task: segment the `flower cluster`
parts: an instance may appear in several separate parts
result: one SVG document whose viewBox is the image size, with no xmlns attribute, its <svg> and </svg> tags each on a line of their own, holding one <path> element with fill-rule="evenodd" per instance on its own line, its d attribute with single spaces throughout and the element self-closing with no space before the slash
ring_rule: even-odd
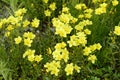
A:
<svg viewBox="0 0 120 80">
<path fill-rule="evenodd" d="M 74 67 L 73 63 L 69 63 L 71 64 L 67 64 L 65 68 L 66 75 L 72 75 L 73 74 L 73 70 L 75 70 L 79 73 L 81 68 L 82 67 L 80 67 L 75 64 L 75 65 Z"/>
<path fill-rule="evenodd" d="M 99 5 L 101 6 L 95 10 L 95 14 L 99 15 L 105 13 L 106 13 L 107 3 L 103 3 Z"/>
<path fill-rule="evenodd" d="M 51 14 L 54 10 L 55 12 L 56 7 L 56 3 L 54 2 L 49 5 L 48 10 L 47 8 L 44 12 L 45 16 L 51 16 Z"/>
<path fill-rule="evenodd" d="M 94 64 L 95 62 L 95 60 L 97 60 L 96 56 L 92 54 L 95 50 L 99 50 L 103 47 L 99 44 L 101 43 L 96 43 L 98 44 L 91 45 L 88 47 L 86 46 L 83 50 L 83 55 L 88 56 L 89 56 L 88 59 L 90 61 Z"/>
<path fill-rule="evenodd" d="M 112 4 L 113 6 L 117 6 L 119 2 L 116 0 L 112 0 Z"/>
<path fill-rule="evenodd" d="M 43 59 L 42 56 L 43 55 L 35 55 L 35 50 L 28 49 L 23 55 L 23 58 L 27 57 L 30 62 L 36 61 L 38 63 Z"/>
<path fill-rule="evenodd" d="M 30 23 L 30 21 L 26 19 L 25 18 L 25 21 L 23 17 L 27 10 L 24 8 L 22 8 L 14 12 L 14 16 L 12 15 L 7 18 L 1 19 L 0 24 L 0 28 L 3 29 L 1 28 L 5 29 L 4 33 L 6 37 L 9 37 L 11 35 L 14 39 L 15 44 L 18 45 L 23 42 L 25 46 L 29 47 L 27 48 L 31 47 L 31 45 L 33 41 L 34 37 L 35 39 L 35 35 L 34 33 L 30 31 L 25 31 L 28 30 L 30 28 L 38 28 L 39 26 L 40 20 L 39 20 L 36 18 L 34 18 Z M 38 62 L 42 60 L 41 55 L 38 55 L 34 56 L 34 52 L 36 51 L 28 50 L 22 55 L 26 55 L 28 56 L 28 60 L 31 61 L 35 60 L 36 61 Z"/>
<path fill-rule="evenodd" d="M 60 61 L 53 61 L 49 63 L 48 62 L 43 66 L 48 69 L 46 69 L 47 72 L 51 72 L 51 74 L 53 74 L 57 76 L 58 76 L 58 74 L 60 70 L 58 69 L 62 66 L 60 66 Z"/>
<path fill-rule="evenodd" d="M 90 19 L 93 11 L 93 10 L 89 8 L 87 9 L 85 8 L 87 8 L 85 4 L 78 4 L 74 7 L 79 10 L 82 8 L 84 9 L 84 13 L 86 13 L 85 16 L 86 19 L 82 20 L 74 17 L 72 15 L 69 11 L 69 8 L 64 6 L 63 5 L 62 12 L 57 18 L 53 18 L 52 21 L 52 23 L 55 29 L 55 34 L 58 35 L 64 39 L 66 39 L 66 40 L 59 43 L 56 43 L 56 45 L 54 47 L 55 50 L 51 51 L 51 50 L 49 47 L 47 50 L 50 56 L 51 54 L 52 56 L 52 60 L 53 58 L 54 63 L 57 62 L 55 63 L 59 62 L 59 66 L 55 64 L 54 65 L 53 62 L 48 63 L 48 61 L 44 66 L 46 69 L 47 67 L 46 72 L 50 72 L 50 73 L 55 75 L 58 76 L 59 72 L 60 74 L 61 68 L 60 66 L 67 65 L 64 67 L 64 71 L 65 71 L 67 76 L 70 75 L 72 75 L 74 72 L 74 70 L 78 72 L 79 73 L 81 68 L 82 67 L 80 67 L 76 64 L 73 63 L 70 57 L 71 55 L 75 55 L 71 53 L 74 53 L 70 51 L 71 48 L 76 47 L 81 47 L 83 50 L 83 54 L 81 55 L 88 56 L 88 61 L 90 61 L 94 64 L 97 59 L 97 58 L 93 52 L 97 51 L 95 50 L 100 50 L 102 46 L 101 47 L 100 43 L 97 43 L 93 45 L 91 45 L 88 47 L 86 46 L 87 42 L 87 35 L 90 35 L 91 33 L 91 32 L 87 27 L 93 24 L 92 21 L 89 20 L 89 17 Z M 54 66 L 55 66 L 57 67 L 55 69 Z M 76 53 L 76 54 L 80 55 L 77 53 Z M 89 15 L 91 16 L 86 16 Z M 72 62 L 69 62 L 70 61 Z"/>
<path fill-rule="evenodd" d="M 115 26 L 114 33 L 115 34 L 119 36 L 120 36 L 120 26 Z"/>
</svg>

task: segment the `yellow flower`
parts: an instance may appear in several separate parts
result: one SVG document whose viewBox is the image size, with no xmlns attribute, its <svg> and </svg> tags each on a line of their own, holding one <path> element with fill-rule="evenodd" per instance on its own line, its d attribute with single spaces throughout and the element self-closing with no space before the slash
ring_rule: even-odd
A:
<svg viewBox="0 0 120 80">
<path fill-rule="evenodd" d="M 96 44 L 96 49 L 99 50 L 102 48 L 101 44 L 99 43 Z"/>
<path fill-rule="evenodd" d="M 78 24 L 78 25 L 75 26 L 75 29 L 79 31 L 82 31 L 84 27 L 84 26 Z"/>
<path fill-rule="evenodd" d="M 10 23 L 13 25 L 17 24 L 19 21 L 19 19 L 13 16 L 9 16 L 7 20 L 9 24 Z"/>
<path fill-rule="evenodd" d="M 85 15 L 85 18 L 89 18 L 88 19 L 92 17 L 92 14 L 88 13 L 83 14 Z"/>
<path fill-rule="evenodd" d="M 99 15 L 105 13 L 106 13 L 106 11 L 107 3 L 103 3 L 99 5 L 101 6 L 100 7 L 96 9 L 95 10 L 95 14 Z"/>
<path fill-rule="evenodd" d="M 99 1 L 97 0 L 92 0 L 92 3 L 97 3 Z"/>
<path fill-rule="evenodd" d="M 103 3 L 101 4 L 100 5 L 101 8 L 106 8 L 107 7 L 107 3 Z"/>
<path fill-rule="evenodd" d="M 60 42 L 62 43 L 58 43 L 55 45 L 55 49 L 59 49 L 57 50 L 64 48 L 65 48 L 66 44 L 65 42 Z"/>
<path fill-rule="evenodd" d="M 49 63 L 47 63 L 43 66 L 48 69 L 46 69 L 47 72 L 51 72 L 51 74 L 55 74 L 53 75 L 58 76 L 59 70 L 59 69 L 61 66 L 60 67 L 60 62 L 58 61 L 53 61 Z"/>
<path fill-rule="evenodd" d="M 58 76 L 58 72 L 61 71 L 59 69 L 54 67 L 54 68 L 51 72 L 51 74 L 55 74 L 55 76 Z"/>
<path fill-rule="evenodd" d="M 75 8 L 78 10 L 81 10 L 82 9 L 82 5 L 81 4 L 77 4 L 76 6 L 75 4 Z"/>
<path fill-rule="evenodd" d="M 29 46 L 27 47 L 31 47 L 31 43 L 34 42 L 29 38 L 25 39 L 24 40 L 24 45 Z"/>
<path fill-rule="evenodd" d="M 2 27 L 3 23 L 1 21 L 0 24 L 0 30 Z"/>
<path fill-rule="evenodd" d="M 76 5 L 75 4 L 75 8 L 78 10 L 85 9 L 87 8 L 85 4 L 81 3 Z"/>
<path fill-rule="evenodd" d="M 10 32 L 8 31 L 9 32 L 5 32 L 5 37 L 9 37 L 10 36 Z"/>
<path fill-rule="evenodd" d="M 61 60 L 62 58 L 62 56 L 60 52 L 62 51 L 60 50 L 55 50 L 52 54 L 54 59 L 57 60 Z"/>
<path fill-rule="evenodd" d="M 43 58 L 42 59 L 42 55 L 36 55 L 34 59 L 36 62 L 40 62 Z"/>
<path fill-rule="evenodd" d="M 76 18 L 72 18 L 71 22 L 74 23 L 75 23 L 79 20 Z"/>
<path fill-rule="evenodd" d="M 65 23 L 69 23 L 70 20 L 72 20 L 72 18 L 71 14 L 67 14 L 63 13 L 59 16 L 60 21 L 64 22 Z"/>
<path fill-rule="evenodd" d="M 33 55 L 35 52 L 35 50 L 27 49 L 29 50 L 25 51 L 24 55 L 23 53 L 23 58 L 27 57 L 25 56 Z"/>
<path fill-rule="evenodd" d="M 44 12 L 45 16 L 51 16 L 51 11 L 49 10 L 45 10 Z"/>
<path fill-rule="evenodd" d="M 120 36 L 120 26 L 115 26 L 114 33 L 115 34 L 119 36 Z"/>
<path fill-rule="evenodd" d="M 25 32 L 23 36 L 24 36 L 24 38 L 34 39 L 35 38 L 35 34 L 34 34 L 31 32 Z"/>
<path fill-rule="evenodd" d="M 84 32 L 89 35 L 91 34 L 91 31 L 89 29 L 85 29 Z"/>
<path fill-rule="evenodd" d="M 67 34 L 63 28 L 56 28 L 56 30 L 55 34 L 58 34 L 62 37 L 67 37 Z"/>
<path fill-rule="evenodd" d="M 18 37 L 13 40 L 15 40 L 15 44 L 19 44 L 22 40 L 22 39 L 19 35 Z"/>
<path fill-rule="evenodd" d="M 92 62 L 94 65 L 95 61 L 96 59 L 97 61 L 97 59 L 95 55 L 90 55 L 88 58 L 88 60 Z"/>
<path fill-rule="evenodd" d="M 25 13 L 26 13 L 27 10 L 25 8 L 21 8 L 23 9 L 20 9 L 15 12 L 15 16 L 21 16 Z"/>
<path fill-rule="evenodd" d="M 83 16 L 85 15 L 81 14 L 77 17 L 81 19 L 85 17 Z"/>
<path fill-rule="evenodd" d="M 88 9 L 87 9 L 83 12 L 90 14 L 94 11 L 90 8 Z"/>
<path fill-rule="evenodd" d="M 67 62 L 69 58 L 69 53 L 67 49 L 65 48 L 66 49 L 62 49 L 62 56 L 61 54 L 62 60 L 63 58 L 65 62 Z"/>
<path fill-rule="evenodd" d="M 53 3 L 49 5 L 49 7 L 53 12 L 56 8 L 56 3 L 54 1 Z"/>
<path fill-rule="evenodd" d="M 47 51 L 48 54 L 51 54 L 52 52 L 50 48 L 48 48 Z"/>
<path fill-rule="evenodd" d="M 34 18 L 31 23 L 33 25 L 31 26 L 37 28 L 39 26 L 40 20 L 36 18 Z"/>
<path fill-rule="evenodd" d="M 13 28 L 14 30 L 13 25 L 8 25 L 8 27 L 6 29 L 9 31 L 13 30 Z"/>
<path fill-rule="evenodd" d="M 67 75 L 72 75 L 73 73 L 74 68 L 73 63 L 69 63 L 71 64 L 67 64 L 65 68 L 66 75 L 69 76 Z"/>
<path fill-rule="evenodd" d="M 91 49 L 88 47 L 86 47 L 82 50 L 85 52 L 82 54 L 87 56 L 91 53 Z"/>
<path fill-rule="evenodd" d="M 33 62 L 35 57 L 34 54 L 30 54 L 32 55 L 28 55 L 28 60 L 31 62 Z"/>
<path fill-rule="evenodd" d="M 48 0 L 41 0 L 45 3 L 48 3 Z"/>
<path fill-rule="evenodd" d="M 81 68 L 82 67 L 80 67 L 75 64 L 74 69 L 79 73 Z"/>
<path fill-rule="evenodd" d="M 67 13 L 69 12 L 69 8 L 67 7 L 63 7 L 62 10 L 62 12 Z"/>
<path fill-rule="evenodd" d="M 119 2 L 117 0 L 113 0 L 112 3 L 113 6 L 117 6 Z"/>
<path fill-rule="evenodd" d="M 31 23 L 27 20 L 25 20 L 23 23 L 23 27 L 26 27 Z"/>
<path fill-rule="evenodd" d="M 90 45 L 90 47 L 91 51 L 95 51 L 97 48 L 96 44 L 92 45 Z"/>
</svg>

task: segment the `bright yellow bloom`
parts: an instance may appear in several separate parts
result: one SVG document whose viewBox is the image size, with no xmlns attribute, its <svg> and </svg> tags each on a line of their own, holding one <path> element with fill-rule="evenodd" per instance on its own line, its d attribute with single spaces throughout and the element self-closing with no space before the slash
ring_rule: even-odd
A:
<svg viewBox="0 0 120 80">
<path fill-rule="evenodd" d="M 81 19 L 85 17 L 83 16 L 85 15 L 81 14 L 77 17 Z"/>
<path fill-rule="evenodd" d="M 63 7 L 62 10 L 62 12 L 67 13 L 69 12 L 69 8 L 67 7 Z"/>
<path fill-rule="evenodd" d="M 24 55 L 23 53 L 23 58 L 27 57 L 25 56 L 33 55 L 35 52 L 35 50 L 27 49 L 29 50 L 25 51 Z"/>
<path fill-rule="evenodd" d="M 23 27 L 27 27 L 30 23 L 30 21 L 26 20 L 23 22 Z"/>
<path fill-rule="evenodd" d="M 14 30 L 13 25 L 8 25 L 8 27 L 6 29 L 9 31 L 13 30 L 13 28 Z"/>
<path fill-rule="evenodd" d="M 97 61 L 97 59 L 95 55 L 90 55 L 88 58 L 88 60 L 92 62 L 94 65 L 95 61 L 96 59 Z"/>
<path fill-rule="evenodd" d="M 48 48 L 47 51 L 48 54 L 51 54 L 52 52 L 50 48 Z"/>
<path fill-rule="evenodd" d="M 47 63 L 43 66 L 48 69 L 46 69 L 47 72 L 51 72 L 51 74 L 55 74 L 53 75 L 58 76 L 59 70 L 59 69 L 61 66 L 60 67 L 60 62 L 58 61 L 53 61 L 49 63 Z"/>
<path fill-rule="evenodd" d="M 87 9 L 83 12 L 91 14 L 93 11 L 90 7 L 89 9 Z"/>
<path fill-rule="evenodd" d="M 49 5 L 49 7 L 53 12 L 56 8 L 56 3 L 54 1 L 53 3 Z"/>
<path fill-rule="evenodd" d="M 85 9 L 87 8 L 85 4 L 79 3 L 81 4 L 78 4 L 74 7 L 78 10 Z"/>
<path fill-rule="evenodd" d="M 90 48 L 89 47 L 85 47 L 83 50 L 84 54 L 83 52 L 83 55 L 87 56 L 92 52 Z"/>
<path fill-rule="evenodd" d="M 34 39 L 35 38 L 35 34 L 34 34 L 31 32 L 25 32 L 23 36 L 24 36 L 24 38 Z"/>
<path fill-rule="evenodd" d="M 99 50 L 102 48 L 101 44 L 99 43 L 96 44 L 96 49 Z"/>
<path fill-rule="evenodd" d="M 35 60 L 36 62 L 40 62 L 43 58 L 42 57 L 42 55 L 35 55 L 34 61 Z"/>
<path fill-rule="evenodd" d="M 28 55 L 28 60 L 31 62 L 33 62 L 35 57 L 34 54 L 30 54 L 32 55 Z"/>
<path fill-rule="evenodd" d="M 78 25 L 75 26 L 75 29 L 79 31 L 82 31 L 84 27 L 84 26 L 78 24 Z"/>
<path fill-rule="evenodd" d="M 78 19 L 73 17 L 71 21 L 71 23 L 75 23 L 79 20 Z"/>
<path fill-rule="evenodd" d="M 66 47 L 66 43 L 64 42 L 60 42 L 62 43 L 58 43 L 55 45 L 55 49 L 59 49 L 58 50 Z"/>
<path fill-rule="evenodd" d="M 25 39 L 24 40 L 24 45 L 29 46 L 27 47 L 31 47 L 31 43 L 34 42 L 29 38 Z"/>
<path fill-rule="evenodd" d="M 7 22 L 12 24 L 13 25 L 18 24 L 19 20 L 20 19 L 13 16 L 9 16 L 7 20 Z"/>
<path fill-rule="evenodd" d="M 72 18 L 71 14 L 67 14 L 63 13 L 59 16 L 60 21 L 64 22 L 65 23 L 69 23 L 70 20 L 72 20 Z"/>
<path fill-rule="evenodd" d="M 65 62 L 67 62 L 69 58 L 69 53 L 67 49 L 65 48 L 66 49 L 62 49 L 62 56 L 61 54 L 62 60 L 63 58 Z"/>
<path fill-rule="evenodd" d="M 103 3 L 99 5 L 101 6 L 95 10 L 95 14 L 99 15 L 105 13 L 106 13 L 106 11 L 107 3 Z"/>
<path fill-rule="evenodd" d="M 92 14 L 88 13 L 83 14 L 85 15 L 85 18 L 89 18 L 88 19 L 92 17 Z"/>
<path fill-rule="evenodd" d="M 67 42 L 69 45 L 69 47 L 76 46 L 78 46 L 77 42 L 76 44 L 77 39 L 78 39 L 76 35 L 72 35 L 71 37 L 70 35 L 70 41 L 67 41 Z"/>
<path fill-rule="evenodd" d="M 90 47 L 91 51 L 95 51 L 97 48 L 96 44 L 92 45 L 90 45 Z"/>
<path fill-rule="evenodd" d="M 54 59 L 57 60 L 61 60 L 62 59 L 61 50 L 55 50 L 52 54 Z"/>
<path fill-rule="evenodd" d="M 39 26 L 40 20 L 36 18 L 34 18 L 31 23 L 33 25 L 31 26 L 37 28 Z"/>
<path fill-rule="evenodd" d="M 48 0 L 42 0 L 43 2 L 47 4 L 48 2 Z"/>
<path fill-rule="evenodd" d="M 101 4 L 100 5 L 101 8 L 106 8 L 107 7 L 107 3 L 103 3 Z"/>
<path fill-rule="evenodd" d="M 5 37 L 9 37 L 10 35 L 10 31 L 6 32 L 5 33 Z"/>
<path fill-rule="evenodd" d="M 45 10 L 44 12 L 45 16 L 51 16 L 51 11 L 49 10 Z"/>
<path fill-rule="evenodd" d="M 26 13 L 27 10 L 25 8 L 21 8 L 23 9 L 20 9 L 15 12 L 15 16 L 21 16 L 25 13 Z"/>
<path fill-rule="evenodd" d="M 1 21 L 0 24 L 0 30 L 2 27 L 3 23 Z"/>
<path fill-rule="evenodd" d="M 62 37 L 67 37 L 67 34 L 63 28 L 56 28 L 56 30 L 55 34 L 58 34 Z"/>
<path fill-rule="evenodd" d="M 72 30 L 73 29 L 70 25 L 66 24 L 60 24 L 59 22 L 59 27 L 56 27 L 56 31 L 55 34 L 58 34 L 62 37 L 67 37 L 67 34 L 71 34 L 70 33 Z"/>
<path fill-rule="evenodd" d="M 115 26 L 114 33 L 115 34 L 119 36 L 120 36 L 120 26 Z"/>
<path fill-rule="evenodd" d="M 52 68 L 51 74 L 55 74 L 55 76 L 58 76 L 58 74 L 60 70 L 58 68 L 54 68 L 53 70 Z"/>
<path fill-rule="evenodd" d="M 89 35 L 91 34 L 91 31 L 89 29 L 85 29 L 84 32 Z"/>
<path fill-rule="evenodd" d="M 82 67 L 80 67 L 75 64 L 74 69 L 79 73 L 81 68 Z"/>
<path fill-rule="evenodd" d="M 117 6 L 119 2 L 117 0 L 113 0 L 112 3 L 113 6 Z"/>
<path fill-rule="evenodd" d="M 22 39 L 19 35 L 18 37 L 13 40 L 15 40 L 15 44 L 19 44 L 22 40 Z"/>
<path fill-rule="evenodd" d="M 71 64 L 67 64 L 65 68 L 66 75 L 69 76 L 67 75 L 72 75 L 73 73 L 74 68 L 73 63 L 69 63 Z"/>
</svg>

